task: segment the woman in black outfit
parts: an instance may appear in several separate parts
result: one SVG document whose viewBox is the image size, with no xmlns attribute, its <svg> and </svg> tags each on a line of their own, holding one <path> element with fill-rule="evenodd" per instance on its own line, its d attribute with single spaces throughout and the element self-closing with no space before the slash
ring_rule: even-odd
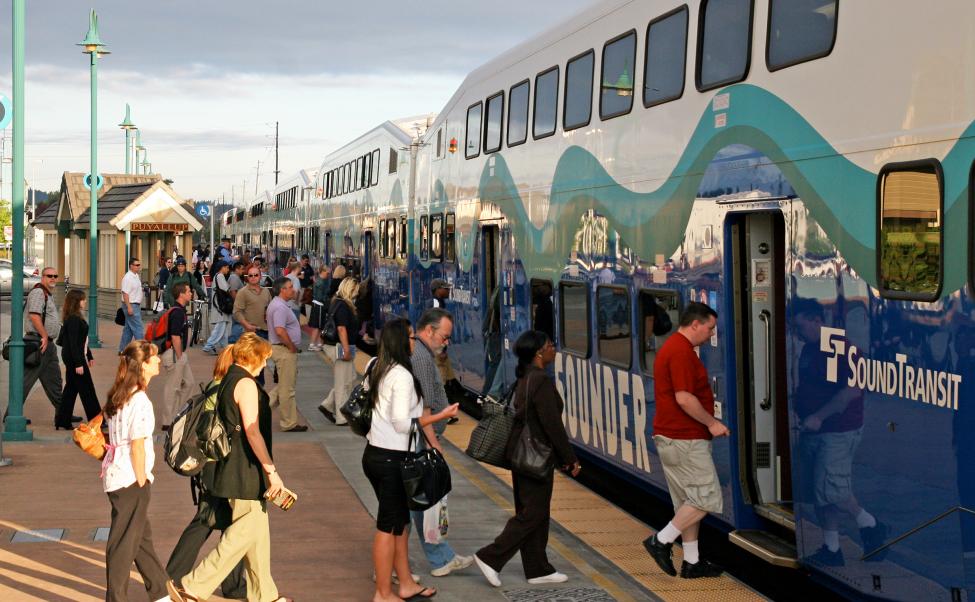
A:
<svg viewBox="0 0 975 602">
<path fill-rule="evenodd" d="M 527 331 L 516 340 L 514 351 L 518 359 L 514 423 L 506 451 L 509 459 L 526 425 L 535 439 L 548 444 L 554 452 L 553 465 L 557 465 L 573 476 L 578 476 L 581 467 L 571 447 L 562 420 L 564 403 L 553 382 L 545 370 L 555 359 L 555 347 L 546 334 L 539 331 Z M 475 561 L 491 585 L 501 587 L 499 574 L 507 562 L 520 550 L 525 576 L 531 584 L 557 583 L 567 581 L 567 576 L 559 572 L 548 562 L 546 551 L 549 529 L 551 500 L 554 480 L 554 470 L 541 480 L 512 472 L 516 513 L 507 523 L 503 531 L 492 543 L 476 552 Z"/>
<path fill-rule="evenodd" d="M 195 265 L 194 271 L 192 273 L 193 277 L 201 288 L 204 287 L 204 274 L 206 273 L 205 262 L 202 260 L 198 260 Z"/>
<path fill-rule="evenodd" d="M 67 292 L 63 308 L 62 319 L 63 325 L 57 343 L 62 347 L 61 356 L 66 370 L 62 401 L 56 413 L 54 423 L 57 430 L 63 429 L 70 430 L 74 428 L 71 421 L 76 398 L 80 394 L 86 417 L 89 421 L 99 414 L 101 410 L 92 379 L 90 369 L 93 364 L 93 357 L 88 345 L 89 326 L 83 316 L 87 305 L 85 291 L 73 289 Z"/>
</svg>

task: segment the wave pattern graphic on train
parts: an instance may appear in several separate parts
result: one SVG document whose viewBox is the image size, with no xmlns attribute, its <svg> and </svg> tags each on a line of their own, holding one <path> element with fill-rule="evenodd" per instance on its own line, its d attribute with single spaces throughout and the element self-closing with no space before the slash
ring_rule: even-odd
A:
<svg viewBox="0 0 975 602">
<path fill-rule="evenodd" d="M 938 36 L 948 50 L 967 31 L 946 7 L 909 18 L 911 2 L 886 2 L 892 16 L 883 26 L 895 44 L 880 35 L 875 3 L 812 1 L 815 12 L 840 11 L 836 48 L 803 65 L 764 69 L 755 55 L 749 82 L 694 88 L 693 75 L 671 104 L 634 106 L 631 113 L 605 118 L 599 96 L 635 83 L 635 63 L 604 79 L 599 48 L 631 36 L 637 50 L 651 27 L 674 15 L 685 20 L 688 74 L 694 70 L 694 29 L 703 23 L 698 5 L 677 8 L 619 1 L 604 4 L 473 72 L 440 114 L 384 123 L 326 157 L 318 170 L 304 170 L 224 222 L 237 244 L 273 250 L 276 257 L 308 252 L 316 262 L 343 263 L 371 281 L 375 326 L 398 314 L 416 319 L 429 301 L 431 280 L 444 277 L 453 285 L 448 307 L 456 319 L 450 357 L 466 388 L 496 395 L 515 379 L 509 345 L 519 333 L 534 326 L 553 334 L 559 349 L 553 375 L 566 403 L 565 422 L 575 446 L 591 460 L 632 483 L 642 496 L 665 496 L 667 489 L 653 441 L 653 359 L 666 337 L 652 334 L 663 312 L 675 325 L 680 309 L 691 300 L 709 303 L 719 314 L 716 336 L 699 350 L 711 378 L 719 414 L 733 436 L 712 442 L 725 510 L 711 520 L 752 553 L 770 539 L 794 545 L 798 564 L 842 593 L 891 600 L 966 600 L 975 594 L 975 478 L 966 461 L 974 455 L 975 304 L 970 295 L 970 201 L 975 142 L 973 95 L 936 73 L 935 50 L 910 65 L 910 54 Z M 499 90 L 505 122 L 523 83 L 533 93 L 552 72 L 558 75 L 551 132 L 513 142 L 488 126 Z M 597 92 L 590 91 L 590 121 L 570 130 L 563 115 L 569 63 L 590 60 Z M 876 80 L 892 82 L 886 99 L 847 67 L 862 56 L 875 62 Z M 779 2 L 754 3 L 756 48 L 765 38 L 763 17 Z M 467 144 L 471 122 L 477 129 L 474 146 Z M 838 552 L 824 544 L 838 533 Z"/>
</svg>

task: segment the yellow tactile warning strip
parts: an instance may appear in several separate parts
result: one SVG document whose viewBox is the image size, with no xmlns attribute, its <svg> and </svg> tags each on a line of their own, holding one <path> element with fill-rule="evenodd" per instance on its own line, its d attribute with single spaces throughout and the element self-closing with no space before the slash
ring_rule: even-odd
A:
<svg viewBox="0 0 975 602">
<path fill-rule="evenodd" d="M 601 555 L 630 575 L 638 582 L 664 600 L 670 602 L 697 601 L 713 599 L 732 602 L 763 600 L 761 596 L 742 583 L 727 575 L 717 578 L 685 580 L 669 576 L 662 572 L 644 550 L 641 542 L 651 531 L 647 526 L 567 476 L 557 472 L 552 503 L 552 518 Z M 556 538 L 551 538 L 550 545 L 577 568 L 618 600 L 632 600 L 612 582 L 599 574 L 567 546 Z M 446 429 L 445 436 L 457 448 L 465 450 L 477 421 L 461 414 L 460 421 Z M 461 473 L 502 507 L 513 510 L 511 500 L 501 496 L 476 475 L 454 463 L 452 467 Z M 509 471 L 485 464 L 480 465 L 511 486 L 511 476 Z M 674 547 L 676 564 L 679 568 L 682 555 L 679 545 Z"/>
</svg>

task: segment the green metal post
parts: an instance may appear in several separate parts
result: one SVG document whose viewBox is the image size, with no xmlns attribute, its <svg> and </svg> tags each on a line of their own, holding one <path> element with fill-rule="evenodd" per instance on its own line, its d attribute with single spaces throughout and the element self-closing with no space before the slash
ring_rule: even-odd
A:
<svg viewBox="0 0 975 602">
<path fill-rule="evenodd" d="M 90 245 L 88 310 L 89 336 L 89 346 L 93 348 L 100 348 L 101 344 L 98 335 L 98 318 L 97 314 L 98 302 L 97 268 L 98 262 L 98 221 L 97 198 L 98 194 L 97 145 L 97 63 L 98 51 L 91 53 L 90 71 L 91 105 L 91 127 L 90 172 L 92 180 L 90 194 L 90 227 L 89 231 Z"/>
<path fill-rule="evenodd" d="M 19 266 L 23 266 L 24 216 L 24 151 L 25 99 L 24 90 L 25 0 L 12 0 L 12 7 L 13 145 L 12 172 L 12 225 L 13 231 L 12 260 L 13 274 L 11 290 L 11 337 L 9 371 L 9 391 L 8 414 L 4 428 L 4 439 L 8 441 L 31 441 L 34 435 L 27 428 L 26 419 L 23 415 L 24 389 L 24 379 L 23 306 L 23 278 L 19 276 Z"/>
<path fill-rule="evenodd" d="M 131 174 L 131 129 L 125 129 L 125 174 Z"/>
</svg>

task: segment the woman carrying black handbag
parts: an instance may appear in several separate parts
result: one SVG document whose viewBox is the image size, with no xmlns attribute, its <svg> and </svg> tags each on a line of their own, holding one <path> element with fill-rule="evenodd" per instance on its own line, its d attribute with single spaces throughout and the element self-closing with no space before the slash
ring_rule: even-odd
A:
<svg viewBox="0 0 975 602">
<path fill-rule="evenodd" d="M 547 467 L 560 466 L 572 476 L 577 476 L 582 468 L 571 447 L 562 419 L 564 403 L 553 382 L 544 369 L 555 360 L 555 347 L 546 334 L 540 331 L 526 331 L 517 340 L 513 349 L 519 361 L 516 373 L 518 380 L 514 402 L 516 411 L 514 423 L 507 447 L 507 456 L 510 460 L 525 459 L 537 453 L 549 453 L 553 456 L 547 459 Z M 525 575 L 530 584 L 560 583 L 567 580 L 567 576 L 559 572 L 549 563 L 546 555 L 554 474 L 553 469 L 537 470 L 540 463 L 536 463 L 531 473 L 512 471 L 516 513 L 507 523 L 503 531 L 492 543 L 476 552 L 475 561 L 491 585 L 501 587 L 499 574 L 507 562 L 520 550 Z"/>
<path fill-rule="evenodd" d="M 369 390 L 372 396 L 372 423 L 367 436 L 368 442 L 362 460 L 363 469 L 374 489 L 379 503 L 373 547 L 373 558 L 376 574 L 376 590 L 372 602 L 394 602 L 403 599 L 431 598 L 437 594 L 434 588 L 425 588 L 415 582 L 409 567 L 408 544 L 410 512 L 401 469 L 402 463 L 410 457 L 410 436 L 415 420 L 420 427 L 457 415 L 458 407 L 456 403 L 433 415 L 423 416 L 422 387 L 412 374 L 411 356 L 414 343 L 414 333 L 408 319 L 395 319 L 384 324 L 376 362 L 369 377 Z M 398 596 L 393 593 L 391 578 L 394 569 L 399 579 Z"/>
</svg>

